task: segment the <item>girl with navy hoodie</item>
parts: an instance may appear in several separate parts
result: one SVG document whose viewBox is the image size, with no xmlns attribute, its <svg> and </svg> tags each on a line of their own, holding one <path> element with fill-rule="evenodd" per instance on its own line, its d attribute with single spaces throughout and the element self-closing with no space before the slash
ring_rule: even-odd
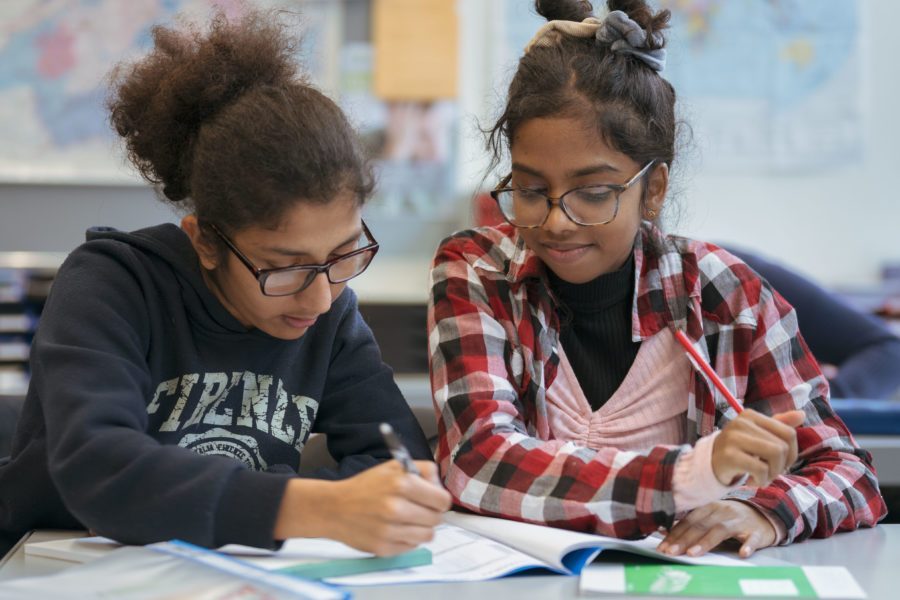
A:
<svg viewBox="0 0 900 600">
<path fill-rule="evenodd" d="M 419 461 L 423 477 L 408 475 L 391 457 L 378 432 L 379 422 L 390 422 L 416 459 L 431 459 L 427 443 L 358 311 L 357 300 L 346 282 L 366 270 L 379 245 L 361 217 L 361 207 L 373 188 L 372 176 L 352 130 L 338 106 L 305 81 L 293 61 L 295 41 L 281 22 L 267 14 L 251 12 L 233 21 L 219 15 L 207 30 L 155 27 L 153 48 L 146 57 L 115 69 L 109 106 L 113 127 L 124 140 L 132 164 L 184 215 L 180 226 L 165 224 L 130 233 L 94 228 L 60 269 L 32 346 L 32 378 L 12 454 L 0 468 L 0 555 L 25 531 L 36 528 L 84 528 L 129 544 L 178 538 L 206 546 L 238 543 L 267 548 L 290 536 L 329 537 L 377 554 L 400 553 L 428 540 L 451 500 L 437 483 L 433 462 Z M 338 466 L 305 479 L 297 476 L 304 445 L 312 432 L 323 433 Z"/>
</svg>

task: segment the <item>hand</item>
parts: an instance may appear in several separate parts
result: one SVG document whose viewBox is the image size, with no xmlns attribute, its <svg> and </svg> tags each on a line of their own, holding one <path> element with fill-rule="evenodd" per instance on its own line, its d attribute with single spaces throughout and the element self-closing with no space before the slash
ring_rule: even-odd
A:
<svg viewBox="0 0 900 600">
<path fill-rule="evenodd" d="M 798 451 L 795 428 L 803 423 L 803 411 L 795 410 L 768 417 L 750 409 L 745 409 L 739 416 L 725 426 L 714 442 L 712 454 L 712 468 L 717 479 L 724 485 L 732 485 L 735 480 L 746 474 L 750 474 L 749 485 L 764 486 L 789 469 L 797 459 Z"/>
<path fill-rule="evenodd" d="M 691 556 L 699 556 L 711 550 L 726 540 L 735 539 L 740 542 L 739 557 L 746 558 L 750 556 L 757 550 L 773 545 L 776 541 L 777 534 L 771 522 L 751 505 L 732 500 L 724 500 L 710 503 L 690 512 L 671 529 L 658 547 L 660 551 L 673 555 L 687 554 Z"/>
<path fill-rule="evenodd" d="M 274 531 L 277 538 L 300 536 L 313 537 L 326 537 L 343 542 L 355 548 L 381 556 L 387 556 L 408 551 L 433 538 L 433 530 L 441 521 L 442 514 L 451 507 L 451 496 L 439 483 L 436 464 L 428 461 L 415 461 L 422 477 L 406 473 L 398 461 L 392 460 L 376 466 L 348 479 L 336 482 L 296 479 L 290 481 Z"/>
</svg>

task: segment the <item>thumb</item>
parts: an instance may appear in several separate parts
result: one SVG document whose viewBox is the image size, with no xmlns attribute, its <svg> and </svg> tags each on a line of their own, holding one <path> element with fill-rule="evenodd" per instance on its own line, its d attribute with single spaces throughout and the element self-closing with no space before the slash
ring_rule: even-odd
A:
<svg viewBox="0 0 900 600">
<path fill-rule="evenodd" d="M 786 425 L 796 428 L 803 424 L 805 418 L 804 416 L 804 412 L 800 410 L 793 410 L 774 415 L 773 418 Z"/>
</svg>

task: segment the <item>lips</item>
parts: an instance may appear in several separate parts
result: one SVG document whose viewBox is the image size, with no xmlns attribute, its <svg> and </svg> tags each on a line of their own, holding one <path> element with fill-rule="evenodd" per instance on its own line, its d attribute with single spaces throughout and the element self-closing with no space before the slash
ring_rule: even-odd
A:
<svg viewBox="0 0 900 600">
<path fill-rule="evenodd" d="M 557 263 L 569 263 L 578 261 L 586 255 L 591 250 L 592 244 L 543 244 L 548 258 Z"/>
<path fill-rule="evenodd" d="M 310 318 L 287 315 L 283 315 L 283 320 L 290 326 L 297 329 L 305 329 L 311 327 L 315 323 L 317 319 L 316 317 Z"/>
</svg>

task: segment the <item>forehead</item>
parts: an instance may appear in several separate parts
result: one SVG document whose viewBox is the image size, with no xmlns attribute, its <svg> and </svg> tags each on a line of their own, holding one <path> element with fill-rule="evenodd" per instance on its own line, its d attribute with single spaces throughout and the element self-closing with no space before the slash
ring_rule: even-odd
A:
<svg viewBox="0 0 900 600">
<path fill-rule="evenodd" d="M 529 166 L 538 167 L 556 164 L 564 164 L 570 169 L 600 160 L 614 164 L 628 157 L 612 148 L 601 138 L 596 125 L 584 119 L 572 118 L 537 118 L 525 121 L 516 129 L 510 149 L 514 162 L 527 162 Z"/>
<path fill-rule="evenodd" d="M 339 196 L 329 203 L 316 203 L 299 200 L 284 212 L 274 228 L 266 228 L 259 226 L 253 226 L 243 229 L 234 236 L 241 246 L 253 251 L 264 253 L 273 248 L 288 250 L 299 255 L 325 256 L 336 248 L 361 231 L 361 208 L 351 194 Z"/>
</svg>

